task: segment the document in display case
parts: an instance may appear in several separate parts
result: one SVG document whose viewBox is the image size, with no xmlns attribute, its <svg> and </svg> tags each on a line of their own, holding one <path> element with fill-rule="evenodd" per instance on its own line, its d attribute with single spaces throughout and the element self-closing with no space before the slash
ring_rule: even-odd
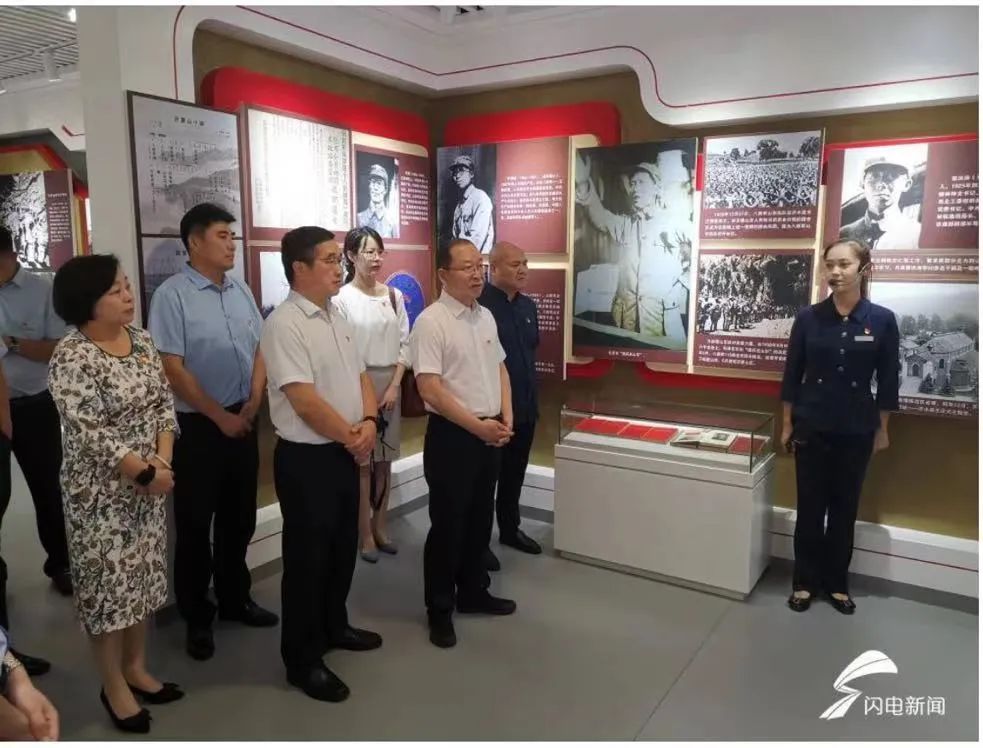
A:
<svg viewBox="0 0 983 748">
<path fill-rule="evenodd" d="M 564 405 L 560 417 L 559 441 L 555 449 L 555 547 L 565 556 L 735 597 L 747 596 L 766 567 L 770 554 L 769 522 L 772 504 L 775 426 L 773 414 L 667 403 L 634 404 L 590 400 Z"/>
</svg>

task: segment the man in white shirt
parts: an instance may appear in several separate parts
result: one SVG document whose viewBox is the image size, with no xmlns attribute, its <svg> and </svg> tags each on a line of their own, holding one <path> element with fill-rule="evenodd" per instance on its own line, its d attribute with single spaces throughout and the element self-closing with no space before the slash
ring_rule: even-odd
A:
<svg viewBox="0 0 983 748">
<path fill-rule="evenodd" d="M 424 560 L 425 596 L 432 644 L 445 649 L 457 643 L 451 616 L 456 605 L 458 612 L 509 615 L 517 609 L 514 601 L 495 597 L 488 592 L 490 580 L 483 562 L 493 523 L 494 491 L 500 463 L 500 449 L 513 435 L 511 390 L 495 319 L 477 300 L 483 288 L 483 265 L 480 253 L 472 242 L 458 239 L 437 253 L 437 268 L 443 291 L 439 299 L 419 315 L 410 338 L 411 357 L 418 388 L 430 414 L 424 446 L 424 474 L 428 485 L 431 526 L 426 542 Z"/>
<path fill-rule="evenodd" d="M 321 660 L 327 649 L 370 650 L 382 645 L 380 635 L 351 627 L 345 606 L 356 561 L 359 490 L 358 465 L 366 463 L 375 444 L 377 409 L 374 390 L 359 356 L 352 328 L 330 304 L 342 285 L 342 251 L 330 230 L 306 225 L 288 232 L 281 241 L 281 257 L 291 293 L 265 322 L 260 347 L 266 362 L 271 418 L 279 438 L 274 453 L 274 480 L 283 518 L 282 553 L 282 623 L 281 652 L 289 682 L 316 700 L 338 702 L 350 695 L 347 687 Z"/>
</svg>

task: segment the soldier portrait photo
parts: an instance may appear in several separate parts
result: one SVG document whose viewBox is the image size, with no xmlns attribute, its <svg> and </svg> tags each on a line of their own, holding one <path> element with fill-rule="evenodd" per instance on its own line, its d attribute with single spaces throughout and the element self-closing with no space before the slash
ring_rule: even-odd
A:
<svg viewBox="0 0 983 748">
<path fill-rule="evenodd" d="M 574 260 L 574 345 L 686 351 L 690 286 L 690 273 L 694 231 L 694 169 L 696 158 L 696 139 L 682 139 L 614 147 L 578 149 L 576 158 L 575 189 L 576 204 Z"/>
<path fill-rule="evenodd" d="M 373 229 L 383 238 L 399 238 L 399 164 L 397 158 L 364 151 L 355 151 L 355 165 L 357 181 L 356 204 L 356 227 L 368 227 Z"/>
<path fill-rule="evenodd" d="M 440 245 L 445 247 L 454 239 L 462 239 L 472 242 L 483 255 L 487 255 L 495 244 L 495 208 L 497 147 L 493 144 L 487 145 L 438 148 L 438 228 Z"/>
<path fill-rule="evenodd" d="M 919 248 L 922 225 L 922 206 L 928 146 L 924 143 L 846 149 L 844 155 L 839 239 L 860 241 L 874 250 L 908 251 Z"/>
</svg>

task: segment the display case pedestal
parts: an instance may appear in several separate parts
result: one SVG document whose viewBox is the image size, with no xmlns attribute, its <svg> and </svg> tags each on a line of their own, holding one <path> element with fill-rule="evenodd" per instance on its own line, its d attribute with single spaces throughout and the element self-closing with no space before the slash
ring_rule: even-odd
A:
<svg viewBox="0 0 983 748">
<path fill-rule="evenodd" d="M 740 599 L 749 595 L 770 560 L 769 522 L 772 508 L 775 454 L 764 456 L 748 471 L 736 471 L 726 461 L 729 455 L 708 454 L 704 460 L 683 447 L 668 447 L 647 453 L 604 449 L 605 438 L 591 435 L 578 442 L 567 438 L 555 447 L 554 546 L 564 557 Z"/>
</svg>

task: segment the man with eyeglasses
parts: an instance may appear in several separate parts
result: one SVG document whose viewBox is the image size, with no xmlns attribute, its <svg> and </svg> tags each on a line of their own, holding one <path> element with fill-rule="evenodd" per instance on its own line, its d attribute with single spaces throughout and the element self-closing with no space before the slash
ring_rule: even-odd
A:
<svg viewBox="0 0 983 748">
<path fill-rule="evenodd" d="M 179 612 L 187 624 L 186 651 L 195 660 L 207 660 L 215 654 L 212 622 L 217 609 L 208 597 L 209 583 L 213 577 L 219 618 L 255 627 L 276 626 L 279 617 L 256 604 L 251 597 L 251 577 L 245 556 L 256 525 L 259 456 L 255 420 L 262 401 L 266 372 L 259 346 L 262 318 L 250 289 L 228 273 L 234 268 L 236 248 L 231 227 L 236 218 L 221 206 L 204 203 L 191 208 L 181 220 L 180 231 L 190 262 L 158 288 L 152 297 L 148 326 L 174 393 L 180 436 L 174 446 L 175 590 Z M 158 467 L 171 467 L 159 461 Z"/>
<path fill-rule="evenodd" d="M 271 419 L 279 437 L 274 452 L 274 479 L 283 519 L 282 550 L 282 610 L 281 653 L 289 682 L 317 701 L 339 702 L 349 697 L 349 688 L 322 662 L 325 652 L 332 649 L 363 651 L 380 648 L 383 639 L 376 633 L 351 627 L 345 607 L 355 567 L 358 541 L 359 465 L 366 464 L 375 445 L 378 410 L 373 384 L 359 355 L 353 328 L 332 304 L 342 285 L 342 252 L 332 232 L 314 225 L 288 231 L 281 240 L 281 259 L 291 292 L 265 322 L 260 346 L 267 363 Z"/>
<path fill-rule="evenodd" d="M 859 241 L 872 249 L 897 250 L 901 251 L 918 249 L 922 224 L 901 212 L 900 200 L 913 184 L 908 166 L 885 156 L 875 156 L 865 162 L 861 184 L 866 200 L 866 211 L 861 218 L 842 227 L 839 234 L 839 239 Z"/>
<path fill-rule="evenodd" d="M 419 315 L 410 338 L 411 358 L 418 388 L 430 414 L 424 446 L 424 474 L 428 485 L 431 526 L 425 545 L 424 562 L 425 595 L 431 642 L 439 648 L 453 647 L 457 642 L 452 616 L 455 606 L 458 612 L 509 615 L 516 611 L 516 602 L 489 594 L 490 578 L 482 560 L 489 543 L 493 519 L 494 490 L 500 464 L 500 451 L 513 435 L 512 397 L 505 357 L 493 315 L 477 302 L 484 284 L 482 257 L 473 242 L 457 239 L 437 252 L 438 276 L 444 288 L 438 300 Z"/>
<path fill-rule="evenodd" d="M 522 248 L 507 242 L 497 242 L 490 255 L 490 283 L 486 284 L 479 299 L 480 303 L 492 312 L 497 325 L 499 339 L 506 354 L 505 362 L 511 388 L 514 436 L 502 449 L 496 501 L 496 511 L 500 543 L 528 554 L 541 554 L 541 547 L 520 529 L 519 501 L 534 435 L 538 414 L 537 380 L 535 368 L 536 350 L 539 343 L 539 326 L 535 301 L 522 293 L 528 279 L 528 260 Z M 485 557 L 486 567 L 492 571 L 500 570 L 500 563 L 489 547 Z"/>
</svg>

